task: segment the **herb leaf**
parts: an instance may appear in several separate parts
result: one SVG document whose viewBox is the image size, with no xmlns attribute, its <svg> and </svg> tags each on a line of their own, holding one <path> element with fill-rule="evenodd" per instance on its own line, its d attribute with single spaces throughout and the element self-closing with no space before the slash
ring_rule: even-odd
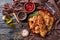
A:
<svg viewBox="0 0 60 40">
<path fill-rule="evenodd" d="M 35 13 L 29 15 L 29 17 L 32 17 L 38 15 L 38 11 L 33 12 Z"/>
</svg>

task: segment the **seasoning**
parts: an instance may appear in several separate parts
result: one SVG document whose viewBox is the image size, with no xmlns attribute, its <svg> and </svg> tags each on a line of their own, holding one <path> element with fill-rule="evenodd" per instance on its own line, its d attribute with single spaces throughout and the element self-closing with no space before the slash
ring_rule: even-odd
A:
<svg viewBox="0 0 60 40">
<path fill-rule="evenodd" d="M 27 14 L 23 12 L 19 12 L 18 17 L 20 20 L 25 20 L 27 16 Z"/>
</svg>

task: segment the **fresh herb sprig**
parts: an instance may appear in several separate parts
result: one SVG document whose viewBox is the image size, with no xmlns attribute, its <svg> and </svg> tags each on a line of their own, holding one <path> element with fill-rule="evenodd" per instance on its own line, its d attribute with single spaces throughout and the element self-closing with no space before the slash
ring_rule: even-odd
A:
<svg viewBox="0 0 60 40">
<path fill-rule="evenodd" d="M 34 16 L 38 15 L 38 11 L 34 11 L 36 12 L 32 12 L 34 13 L 29 15 L 30 18 Z"/>
</svg>

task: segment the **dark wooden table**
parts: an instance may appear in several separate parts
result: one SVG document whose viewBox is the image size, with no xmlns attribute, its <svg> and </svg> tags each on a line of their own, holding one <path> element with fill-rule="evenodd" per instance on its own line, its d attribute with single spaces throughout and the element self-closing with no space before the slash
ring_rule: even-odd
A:
<svg viewBox="0 0 60 40">
<path fill-rule="evenodd" d="M 23 39 L 18 39 L 21 40 L 60 40 L 60 25 L 58 26 L 54 26 L 51 31 L 52 32 L 49 32 L 45 38 L 43 38 L 40 36 L 34 34 L 30 32 L 30 35 L 27 37 Z M 18 31 L 16 31 L 15 30 L 14 33 L 10 33 L 11 32 L 13 32 L 13 30 L 15 29 L 12 29 L 7 25 L 3 22 L 2 17 L 3 16 L 0 12 L 0 40 L 16 40 L 17 38 L 14 39 L 14 34 L 15 33 Z M 11 3 L 11 1 L 7 0 L 0 0 L 0 9 L 1 11 L 2 7 L 3 4 L 9 2 L 7 3 Z M 25 28 L 28 27 L 27 23 L 23 23 L 23 25 Z M 17 23 L 16 26 L 17 28 Z M 17 33 L 16 35 L 18 36 Z M 60 23 L 59 22 L 59 24 L 60 24 Z M 55 24 L 54 23 L 54 25 L 55 25 Z"/>
</svg>

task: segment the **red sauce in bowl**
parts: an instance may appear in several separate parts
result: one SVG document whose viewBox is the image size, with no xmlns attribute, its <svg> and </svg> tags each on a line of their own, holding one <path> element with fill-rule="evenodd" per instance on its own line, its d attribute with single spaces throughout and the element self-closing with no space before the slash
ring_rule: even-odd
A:
<svg viewBox="0 0 60 40">
<path fill-rule="evenodd" d="M 35 9 L 35 4 L 31 2 L 25 4 L 25 8 L 26 12 L 30 12 L 29 13 L 34 11 Z"/>
</svg>

